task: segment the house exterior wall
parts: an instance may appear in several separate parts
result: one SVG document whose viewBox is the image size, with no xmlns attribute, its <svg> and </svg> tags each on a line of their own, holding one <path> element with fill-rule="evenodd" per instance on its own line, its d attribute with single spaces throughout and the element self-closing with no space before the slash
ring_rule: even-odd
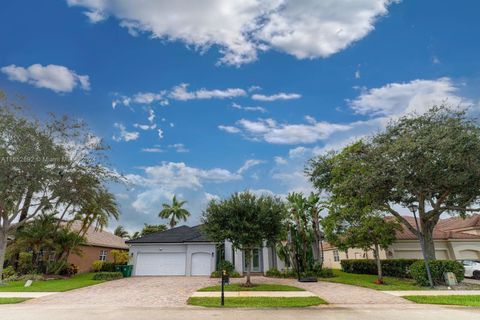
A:
<svg viewBox="0 0 480 320">
<path fill-rule="evenodd" d="M 215 265 L 216 251 L 215 244 L 205 243 L 196 243 L 174 244 L 162 244 L 154 243 L 152 244 L 131 244 L 129 251 L 130 260 L 130 264 L 133 264 L 133 275 L 136 275 L 136 265 L 138 253 L 164 253 L 168 252 L 177 253 L 185 253 L 186 257 L 185 269 L 185 276 L 191 276 L 192 264 L 192 255 L 196 253 L 208 253 L 211 257 L 211 265 L 210 263 L 211 272 L 215 271 Z"/>
<path fill-rule="evenodd" d="M 443 240 L 439 241 L 435 241 L 436 259 L 449 260 L 474 259 L 480 259 L 480 241 L 450 240 Z M 393 244 L 386 250 L 380 250 L 380 259 L 392 258 L 395 259 L 421 259 L 423 258 L 419 241 L 413 240 L 405 240 L 403 241 L 398 241 Z M 337 249 L 324 250 L 324 266 L 330 268 L 339 269 L 341 268 L 340 261 L 345 259 L 374 259 L 373 251 L 369 251 L 366 255 L 362 249 L 348 249 L 348 255 L 342 251 L 338 251 L 339 261 L 335 261 L 334 256 L 334 251 Z"/>
<path fill-rule="evenodd" d="M 79 255 L 75 254 L 71 254 L 67 259 L 68 263 L 76 265 L 79 269 L 79 273 L 83 273 L 91 271 L 91 268 L 94 261 L 100 260 L 100 254 L 102 250 L 105 250 L 107 254 L 106 259 L 107 262 L 113 262 L 113 256 L 110 252 L 116 249 L 96 246 L 81 245 L 79 248 L 83 254 Z M 123 250 L 121 249 L 117 249 L 115 250 Z"/>
<path fill-rule="evenodd" d="M 275 252 L 273 253 L 274 248 L 268 247 L 264 244 L 264 245 L 261 249 L 261 253 L 262 255 L 260 263 L 261 265 L 261 271 L 264 275 L 269 269 L 276 267 L 279 271 L 285 269 L 285 265 L 283 261 L 279 259 Z M 233 263 L 236 271 L 242 274 L 247 271 L 244 268 L 244 255 L 242 250 L 232 250 L 232 245 L 230 241 L 225 241 L 225 260 Z"/>
</svg>

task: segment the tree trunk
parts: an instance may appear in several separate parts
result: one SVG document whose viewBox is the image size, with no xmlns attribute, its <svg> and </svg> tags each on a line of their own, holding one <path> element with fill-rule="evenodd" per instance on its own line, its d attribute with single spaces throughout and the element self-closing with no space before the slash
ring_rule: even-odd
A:
<svg viewBox="0 0 480 320">
<path fill-rule="evenodd" d="M 421 229 L 423 236 L 423 243 L 424 247 L 425 255 L 428 260 L 436 260 L 435 245 L 434 246 L 433 231 L 435 226 L 438 220 L 437 218 L 436 220 L 424 221 L 422 218 Z"/>
<path fill-rule="evenodd" d="M 377 266 L 378 278 L 378 283 L 381 284 L 383 283 L 383 279 L 382 268 L 381 264 L 379 247 L 378 243 L 375 243 L 375 257 Z"/>
<path fill-rule="evenodd" d="M 7 243 L 7 233 L 1 230 L 0 231 L 0 284 L 4 283 L 3 282 L 3 268 L 5 260 L 6 249 Z"/>
<path fill-rule="evenodd" d="M 252 286 L 250 278 L 251 276 L 251 263 L 252 253 L 252 249 L 249 249 L 245 250 L 245 256 L 247 268 L 247 277 L 245 285 L 246 287 L 250 287 Z"/>
<path fill-rule="evenodd" d="M 314 247 L 313 245 L 314 253 L 314 257 L 315 261 L 321 265 L 322 261 L 320 245 L 321 238 L 319 224 L 319 219 L 318 214 L 316 211 L 313 216 L 313 220 L 314 238 Z"/>
</svg>

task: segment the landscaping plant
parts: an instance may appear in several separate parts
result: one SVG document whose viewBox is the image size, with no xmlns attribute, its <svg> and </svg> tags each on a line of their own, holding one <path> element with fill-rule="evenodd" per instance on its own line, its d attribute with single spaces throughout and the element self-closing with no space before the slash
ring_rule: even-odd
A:
<svg viewBox="0 0 480 320">
<path fill-rule="evenodd" d="M 282 201 L 278 198 L 265 195 L 257 196 L 247 191 L 248 192 L 234 193 L 230 198 L 223 200 L 211 200 L 203 214 L 202 220 L 204 224 L 204 229 L 210 238 L 220 244 L 226 240 L 230 241 L 235 249 L 244 251 L 247 264 L 247 273 L 246 286 L 251 286 L 251 264 L 252 250 L 259 247 L 263 246 L 264 241 L 270 244 L 278 242 L 281 238 L 283 225 L 282 223 L 285 215 L 285 207 Z"/>
<path fill-rule="evenodd" d="M 446 272 L 450 272 L 454 273 L 459 283 L 464 279 L 464 268 L 462 264 L 458 261 L 446 260 L 432 260 L 428 262 L 429 264 L 433 282 L 436 284 L 445 284 L 444 275 Z M 416 282 L 418 284 L 422 286 L 429 286 L 428 276 L 427 275 L 426 267 L 423 261 L 417 261 L 410 266 L 410 273 L 412 277 Z"/>
</svg>

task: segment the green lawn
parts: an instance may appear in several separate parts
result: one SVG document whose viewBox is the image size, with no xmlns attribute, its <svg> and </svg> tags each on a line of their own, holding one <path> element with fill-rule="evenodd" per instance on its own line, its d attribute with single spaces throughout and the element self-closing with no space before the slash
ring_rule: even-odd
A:
<svg viewBox="0 0 480 320">
<path fill-rule="evenodd" d="M 236 308 L 270 308 L 293 307 L 304 307 L 313 306 L 321 304 L 326 304 L 326 302 L 318 297 L 236 297 L 232 298 L 228 297 L 225 300 L 225 307 Z M 207 307 L 220 307 L 220 298 L 204 297 L 192 297 L 188 300 L 188 304 L 193 305 Z"/>
<path fill-rule="evenodd" d="M 85 273 L 76 275 L 71 278 L 67 279 L 48 280 L 42 281 L 34 281 L 30 287 L 24 287 L 25 281 L 17 281 L 9 282 L 4 285 L 0 285 L 0 292 L 61 292 L 97 284 L 104 282 L 105 281 L 92 280 L 93 273 Z"/>
<path fill-rule="evenodd" d="M 438 296 L 418 296 L 412 295 L 414 296 L 404 296 L 403 298 L 407 299 L 414 302 L 424 304 L 431 304 L 450 305 L 473 306 L 480 306 L 480 295 L 460 295 Z"/>
<path fill-rule="evenodd" d="M 414 281 L 410 279 L 404 279 L 389 277 L 384 277 L 384 283 L 382 286 L 374 283 L 378 276 L 374 275 L 356 274 L 346 273 L 340 270 L 333 270 L 335 277 L 329 278 L 321 278 L 318 280 L 323 281 L 340 283 L 359 286 L 379 290 L 424 290 L 428 288 L 417 286 Z"/>
<path fill-rule="evenodd" d="M 29 300 L 29 298 L 0 298 L 0 304 L 15 304 L 23 302 L 27 300 Z"/>
<path fill-rule="evenodd" d="M 304 289 L 292 286 L 287 285 L 273 284 L 256 284 L 252 287 L 245 287 L 241 284 L 236 283 L 225 286 L 225 291 L 305 291 Z M 221 285 L 214 286 L 203 288 L 197 291 L 209 292 L 221 291 Z"/>
</svg>

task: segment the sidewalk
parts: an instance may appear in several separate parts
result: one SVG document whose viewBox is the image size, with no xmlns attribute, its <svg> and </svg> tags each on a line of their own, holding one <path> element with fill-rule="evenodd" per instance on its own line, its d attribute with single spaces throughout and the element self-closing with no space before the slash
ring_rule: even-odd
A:
<svg viewBox="0 0 480 320">
<path fill-rule="evenodd" d="M 480 290 L 431 290 L 417 291 L 411 290 L 413 291 L 381 291 L 383 292 L 392 295 L 401 297 L 404 296 L 436 296 L 459 295 L 480 295 Z"/>
<path fill-rule="evenodd" d="M 224 297 L 315 297 L 316 295 L 311 292 L 307 291 L 228 291 L 224 292 Z M 191 297 L 220 297 L 222 292 L 200 292 L 196 291 Z"/>
<path fill-rule="evenodd" d="M 0 298 L 37 298 L 46 296 L 58 293 L 59 292 L 0 292 Z"/>
</svg>

